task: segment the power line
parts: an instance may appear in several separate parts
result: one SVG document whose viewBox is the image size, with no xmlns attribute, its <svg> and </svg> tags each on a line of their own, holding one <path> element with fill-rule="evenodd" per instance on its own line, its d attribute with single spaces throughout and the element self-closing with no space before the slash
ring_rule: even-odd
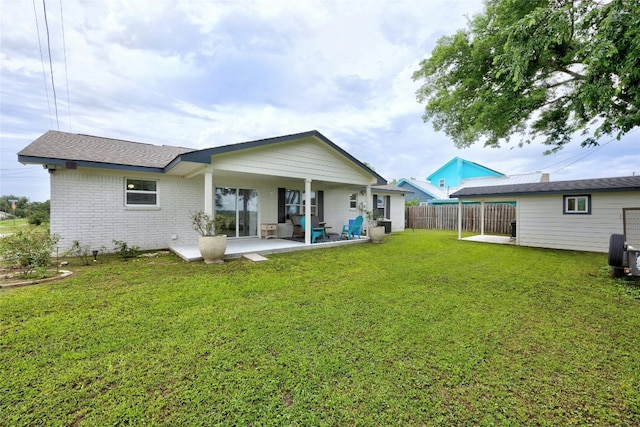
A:
<svg viewBox="0 0 640 427">
<path fill-rule="evenodd" d="M 57 101 L 57 97 L 55 87 L 54 76 L 52 62 L 51 49 L 49 29 L 46 8 L 45 0 L 42 0 L 43 5 L 44 17 L 45 24 L 47 37 L 48 49 L 49 61 L 51 77 L 53 98 L 54 98 L 54 103 L 56 119 L 57 129 L 59 132 L 59 123 Z"/>
<path fill-rule="evenodd" d="M 572 165 L 598 151 L 613 142 L 617 140 L 617 138 L 611 138 L 610 140 L 603 144 L 599 145 L 592 150 L 583 155 L 577 155 L 582 157 L 580 157 L 573 161 L 556 170 L 550 173 L 554 174 Z M 637 131 L 639 129 L 637 128 L 628 133 L 628 135 L 633 133 Z"/>
<path fill-rule="evenodd" d="M 64 52 L 65 75 L 66 83 L 67 102 L 69 121 L 69 131 L 73 130 L 72 129 L 71 124 L 71 111 L 70 104 L 69 89 L 68 72 L 67 65 L 66 46 L 65 35 L 64 24 L 62 4 L 62 0 L 60 0 L 60 13 L 62 29 L 63 52 Z"/>
<path fill-rule="evenodd" d="M 44 64 L 44 60 L 42 52 L 42 48 L 40 35 L 36 8 L 35 4 L 35 0 L 32 0 L 37 33 L 38 37 L 40 55 L 41 59 L 43 78 L 45 91 L 49 113 L 50 127 L 52 127 L 52 117 L 51 113 L 50 102 L 48 94 L 48 88 L 46 80 L 46 76 Z"/>
</svg>

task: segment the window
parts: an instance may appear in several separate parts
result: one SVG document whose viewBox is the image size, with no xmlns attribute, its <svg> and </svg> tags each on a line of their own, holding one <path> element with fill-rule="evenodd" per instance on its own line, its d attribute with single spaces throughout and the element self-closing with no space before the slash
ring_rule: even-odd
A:
<svg viewBox="0 0 640 427">
<path fill-rule="evenodd" d="M 283 188 L 278 188 L 278 223 L 284 223 L 290 220 L 291 215 L 299 215 L 305 213 L 305 195 L 304 191 L 287 189 Z M 319 221 L 323 220 L 324 201 L 322 189 L 317 191 L 311 191 L 311 203 L 310 210 L 312 215 L 318 215 Z"/>
<path fill-rule="evenodd" d="M 357 207 L 357 201 L 358 197 L 357 193 L 351 193 L 350 195 L 349 204 L 349 208 L 352 209 L 356 209 Z"/>
<path fill-rule="evenodd" d="M 305 204 L 305 195 L 304 191 L 287 189 L 285 195 L 285 204 L 286 216 L 288 219 L 292 215 L 300 214 L 304 214 L 306 212 L 303 208 Z M 315 191 L 311 191 L 311 214 L 314 215 L 316 214 L 316 202 Z"/>
<path fill-rule="evenodd" d="M 440 188 L 444 188 L 445 186 L 445 181 L 444 179 L 440 179 L 439 182 L 439 186 Z"/>
<path fill-rule="evenodd" d="M 291 215 L 300 214 L 300 196 L 301 192 L 298 190 L 293 190 L 287 189 L 285 197 L 285 204 L 286 218 L 290 218 Z"/>
<path fill-rule="evenodd" d="M 574 196 L 563 196 L 564 207 L 563 214 L 591 214 L 591 195 L 576 195 Z"/>
<path fill-rule="evenodd" d="M 157 181 L 150 180 L 132 179 L 125 179 L 125 206 L 158 206 Z"/>
</svg>

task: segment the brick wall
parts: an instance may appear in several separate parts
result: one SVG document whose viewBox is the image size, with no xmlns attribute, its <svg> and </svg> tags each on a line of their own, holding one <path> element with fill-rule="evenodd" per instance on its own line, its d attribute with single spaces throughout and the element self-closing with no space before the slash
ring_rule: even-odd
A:
<svg viewBox="0 0 640 427">
<path fill-rule="evenodd" d="M 88 245 L 93 249 L 113 251 L 113 239 L 122 240 L 131 245 L 137 245 L 142 249 L 157 249 L 166 248 L 173 244 L 197 243 L 197 234 L 191 227 L 189 212 L 203 208 L 204 183 L 202 179 L 196 178 L 189 180 L 162 175 L 140 174 L 110 174 L 80 170 L 58 170 L 51 175 L 51 232 L 59 234 L 64 239 L 59 243 L 62 250 L 69 248 L 74 240 L 78 240 L 83 245 Z M 124 190 L 126 178 L 154 179 L 158 181 L 158 193 L 159 207 L 149 208 L 142 207 L 138 208 L 125 207 L 125 195 Z"/>
</svg>

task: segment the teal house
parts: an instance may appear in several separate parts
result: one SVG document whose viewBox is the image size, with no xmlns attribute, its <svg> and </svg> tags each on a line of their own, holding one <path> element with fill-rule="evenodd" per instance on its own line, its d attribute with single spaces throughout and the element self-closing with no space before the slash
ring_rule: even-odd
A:
<svg viewBox="0 0 640 427">
<path fill-rule="evenodd" d="M 457 203 L 456 199 L 449 196 L 460 188 L 482 186 L 519 184 L 541 182 L 547 182 L 549 178 L 548 174 L 538 172 L 509 176 L 479 164 L 458 157 L 454 157 L 426 178 L 426 180 L 402 179 L 397 182 L 396 186 L 413 191 L 405 193 L 405 201 L 419 200 L 420 204 L 438 205 L 442 204 Z"/>
<path fill-rule="evenodd" d="M 455 157 L 426 178 L 431 184 L 441 189 L 454 187 L 455 188 L 459 187 L 462 180 L 471 178 L 502 177 L 506 175 L 481 165 L 458 157 Z"/>
</svg>

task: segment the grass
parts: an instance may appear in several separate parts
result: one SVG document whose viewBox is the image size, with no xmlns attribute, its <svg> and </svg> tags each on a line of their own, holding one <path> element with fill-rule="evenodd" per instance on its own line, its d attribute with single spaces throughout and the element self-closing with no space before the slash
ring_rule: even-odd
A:
<svg viewBox="0 0 640 427">
<path fill-rule="evenodd" d="M 0 291 L 0 425 L 112 425 L 116 424 L 225 425 L 635 425 L 640 424 L 640 292 L 637 284 L 608 278 L 605 255 L 474 243 L 457 241 L 455 233 L 418 230 L 388 236 L 384 245 L 362 245 L 270 255 L 267 262 L 232 261 L 220 266 L 181 262 L 172 256 L 125 262 L 106 257 L 90 267 L 72 266 L 76 277 L 50 284 Z"/>
<path fill-rule="evenodd" d="M 19 231 L 30 231 L 47 232 L 49 225 L 48 223 L 44 223 L 39 226 L 34 226 L 28 223 L 28 220 L 25 218 L 17 218 L 15 219 L 10 219 L 0 220 L 0 235 L 15 233 Z"/>
</svg>

